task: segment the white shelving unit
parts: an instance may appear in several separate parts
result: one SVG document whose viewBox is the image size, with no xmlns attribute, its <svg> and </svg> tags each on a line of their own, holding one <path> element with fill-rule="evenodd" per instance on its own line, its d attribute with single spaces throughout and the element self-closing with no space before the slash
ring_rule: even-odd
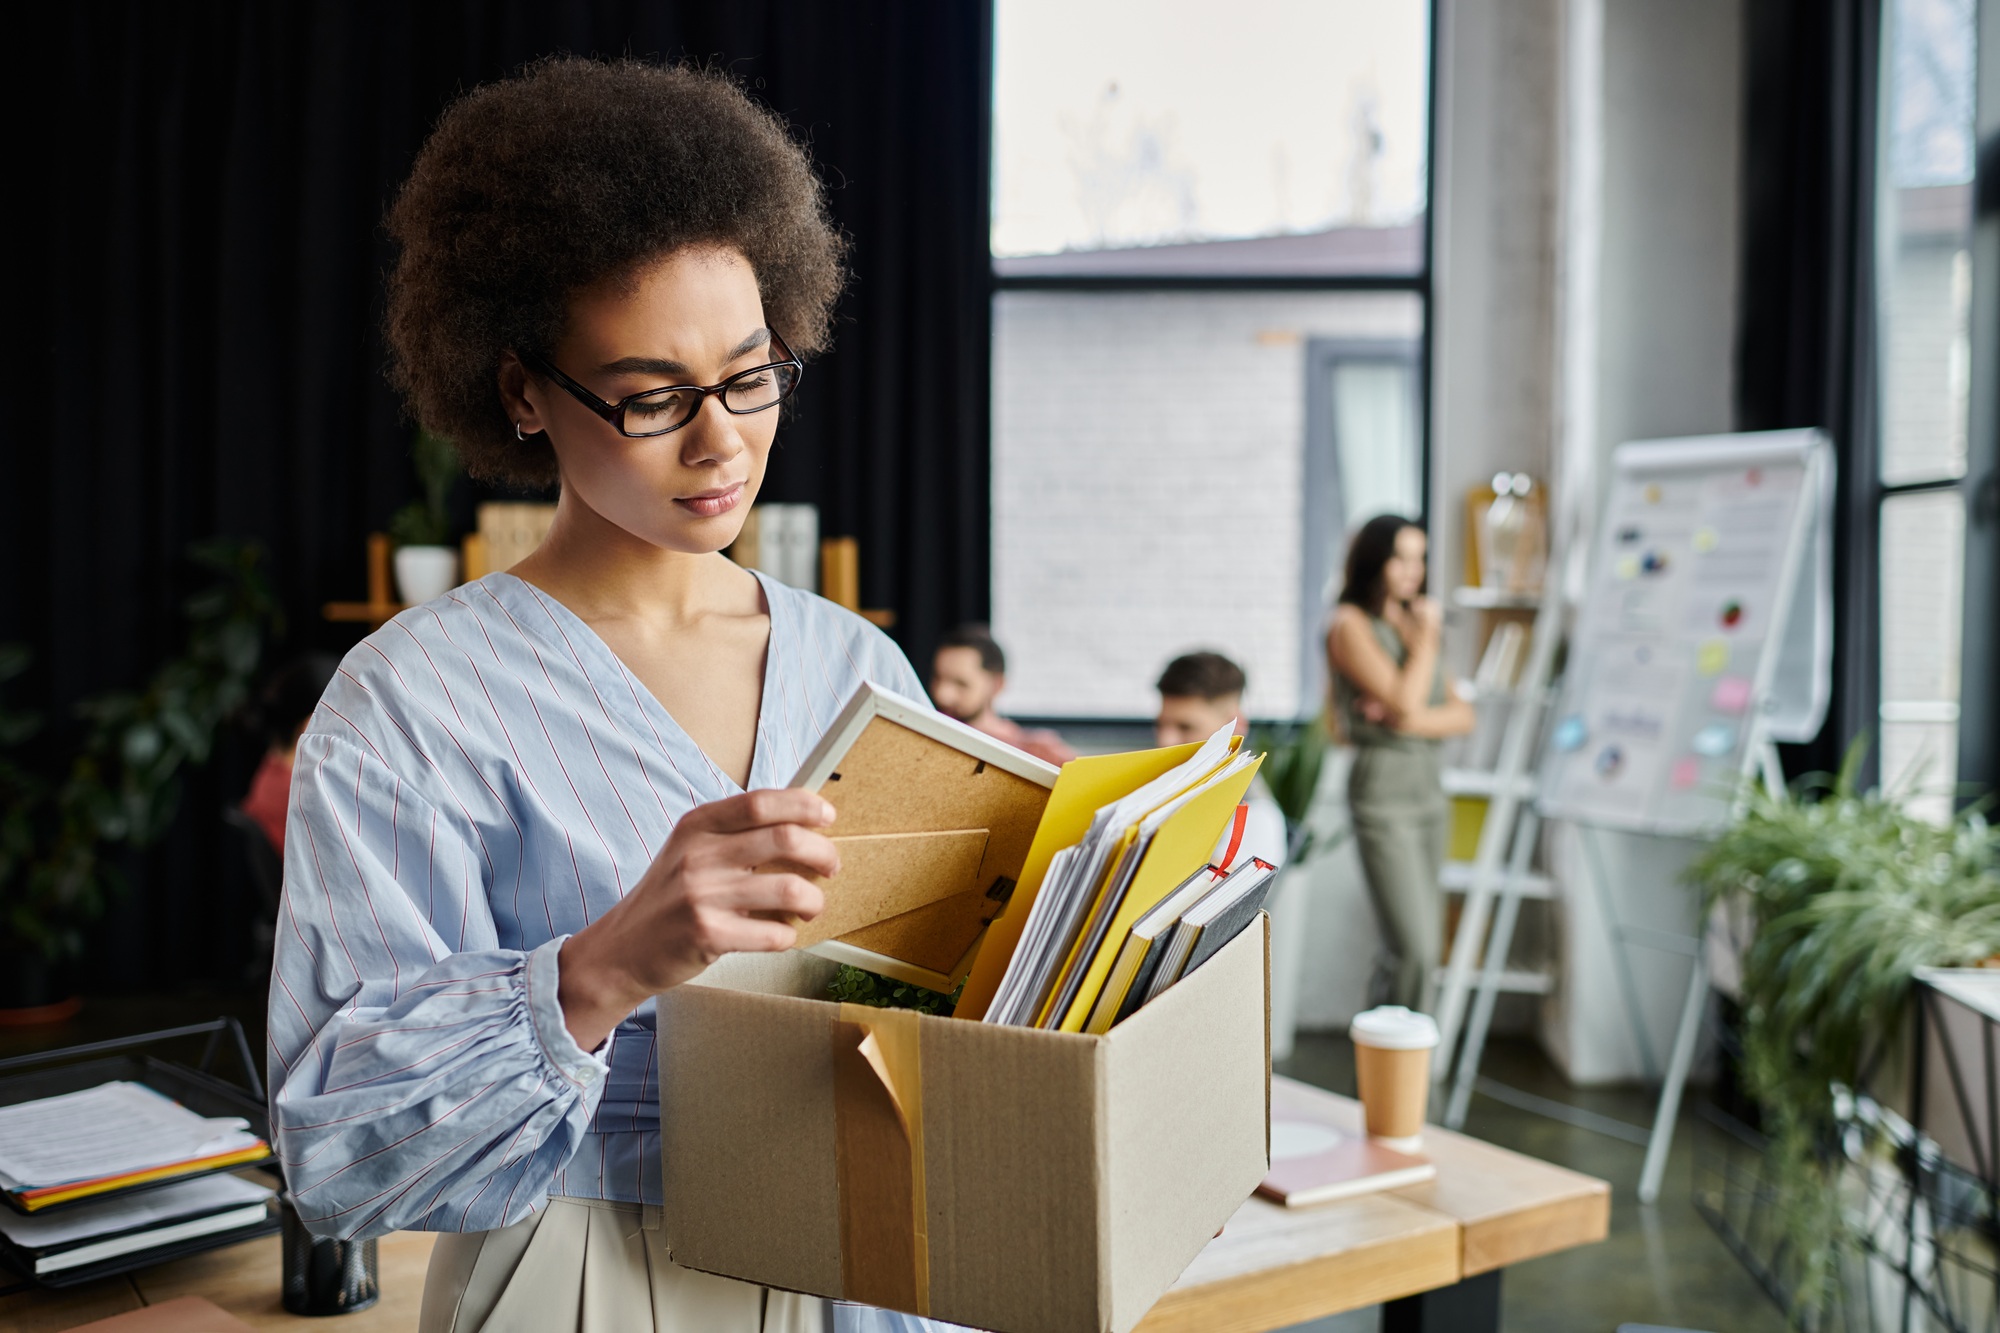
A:
<svg viewBox="0 0 2000 1333">
<path fill-rule="evenodd" d="M 1443 891 L 1462 898 L 1460 917 L 1432 1007 L 1440 1028 L 1440 1059 L 1433 1076 L 1442 1082 L 1457 1068 L 1444 1109 L 1444 1124 L 1462 1126 L 1497 999 L 1502 994 L 1548 995 L 1555 987 L 1553 972 L 1511 967 L 1509 955 L 1523 900 L 1549 901 L 1558 895 L 1557 883 L 1531 866 L 1541 823 L 1533 803 L 1537 785 L 1533 770 L 1545 715 L 1552 702 L 1551 677 L 1561 631 L 1560 598 L 1468 586 L 1452 591 L 1451 603 L 1466 610 L 1534 612 L 1528 654 L 1511 689 L 1488 696 L 1510 704 L 1493 768 L 1450 768 L 1442 778 L 1447 796 L 1484 798 L 1486 807 L 1474 860 L 1446 862 L 1441 879 Z"/>
</svg>

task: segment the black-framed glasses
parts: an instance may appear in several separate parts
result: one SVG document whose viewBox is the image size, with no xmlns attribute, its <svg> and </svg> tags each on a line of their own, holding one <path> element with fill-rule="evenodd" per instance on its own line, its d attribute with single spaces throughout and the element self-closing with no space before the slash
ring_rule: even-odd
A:
<svg viewBox="0 0 2000 1333">
<path fill-rule="evenodd" d="M 771 343 L 784 359 L 736 373 L 714 386 L 669 386 L 628 395 L 614 403 L 605 401 L 536 352 L 516 352 L 525 365 L 553 381 L 623 435 L 632 438 L 657 437 L 678 430 L 694 420 L 706 398 L 716 395 L 728 413 L 747 416 L 776 406 L 793 393 L 803 373 L 803 364 L 774 329 L 770 331 Z"/>
</svg>

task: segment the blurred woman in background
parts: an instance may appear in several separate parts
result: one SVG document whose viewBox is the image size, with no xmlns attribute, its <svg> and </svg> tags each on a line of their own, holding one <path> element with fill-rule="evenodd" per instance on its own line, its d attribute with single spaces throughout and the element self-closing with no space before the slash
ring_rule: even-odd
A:
<svg viewBox="0 0 2000 1333">
<path fill-rule="evenodd" d="M 1347 555 L 1343 587 L 1326 643 L 1336 712 L 1356 752 L 1348 786 L 1353 827 L 1367 885 L 1382 927 L 1385 948 L 1395 957 L 1389 1002 L 1423 1010 L 1441 953 L 1443 912 L 1440 878 L 1450 816 L 1441 781 L 1441 741 L 1473 729 L 1473 706 L 1445 686 L 1440 663 L 1442 609 L 1426 595 L 1427 537 L 1420 525 L 1398 515 L 1381 515 L 1368 521 L 1354 536 Z"/>
</svg>

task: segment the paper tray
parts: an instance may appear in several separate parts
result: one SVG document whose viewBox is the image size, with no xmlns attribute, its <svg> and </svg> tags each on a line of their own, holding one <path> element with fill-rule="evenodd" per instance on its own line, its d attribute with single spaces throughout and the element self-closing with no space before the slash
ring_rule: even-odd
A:
<svg viewBox="0 0 2000 1333">
<path fill-rule="evenodd" d="M 34 1274 L 32 1257 L 24 1256 L 5 1236 L 0 1236 L 0 1263 L 14 1270 L 28 1283 L 41 1288 L 62 1289 L 278 1233 L 281 1229 L 278 1211 L 273 1207 L 268 1209 L 265 1221 L 238 1229 L 168 1243 L 154 1248 L 130 1252 L 96 1262 L 41 1275 Z"/>
<path fill-rule="evenodd" d="M 269 1142 L 270 1130 L 262 1089 L 235 1020 L 227 1019 L 192 1027 L 142 1035 L 96 1045 L 51 1051 L 0 1062 L 0 1107 L 78 1091 L 111 1081 L 130 1081 L 146 1085 L 205 1117 L 230 1116 L 247 1119 L 253 1134 Z M 101 1049 L 135 1046 L 206 1031 L 212 1033 L 211 1053 L 222 1035 L 233 1031 L 249 1079 L 257 1085 L 253 1092 L 207 1071 L 132 1050 L 63 1064 L 71 1057 Z M 22 1215 L 46 1216 L 88 1203 L 186 1182 L 203 1176 L 270 1166 L 274 1158 L 205 1168 L 56 1204 L 29 1212 L 11 1193 L 0 1191 L 0 1203 Z"/>
</svg>

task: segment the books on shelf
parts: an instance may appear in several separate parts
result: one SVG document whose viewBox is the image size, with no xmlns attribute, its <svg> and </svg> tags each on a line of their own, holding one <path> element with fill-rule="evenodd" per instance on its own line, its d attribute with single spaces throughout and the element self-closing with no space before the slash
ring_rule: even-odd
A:
<svg viewBox="0 0 2000 1333">
<path fill-rule="evenodd" d="M 161 1188 L 86 1203 L 74 1208 L 25 1216 L 0 1213 L 0 1252 L 18 1267 L 39 1277 L 120 1257 L 139 1254 L 198 1238 L 263 1227 L 276 1191 L 230 1175 L 214 1175 Z"/>
<path fill-rule="evenodd" d="M 115 1080 L 83 1090 L 0 1107 L 0 1195 L 15 1212 L 30 1213 L 101 1194 L 236 1166 L 254 1165 L 272 1156 L 268 1143 L 251 1132 L 245 1119 L 202 1117 L 142 1083 Z"/>
<path fill-rule="evenodd" d="M 1461 766 L 1477 770 L 1489 770 L 1497 761 L 1509 715 L 1518 702 L 1514 697 L 1532 638 L 1530 629 L 1512 619 L 1494 626 L 1473 676 L 1473 689 L 1479 705 L 1474 731 L 1464 739 Z"/>
<path fill-rule="evenodd" d="M 1392 1150 L 1336 1122 L 1321 1103 L 1286 1086 L 1283 1081 L 1274 1081 L 1271 1090 L 1270 1170 L 1256 1190 L 1259 1195 L 1289 1207 L 1308 1206 L 1421 1183 L 1436 1177 L 1436 1166 L 1423 1156 Z"/>
</svg>

